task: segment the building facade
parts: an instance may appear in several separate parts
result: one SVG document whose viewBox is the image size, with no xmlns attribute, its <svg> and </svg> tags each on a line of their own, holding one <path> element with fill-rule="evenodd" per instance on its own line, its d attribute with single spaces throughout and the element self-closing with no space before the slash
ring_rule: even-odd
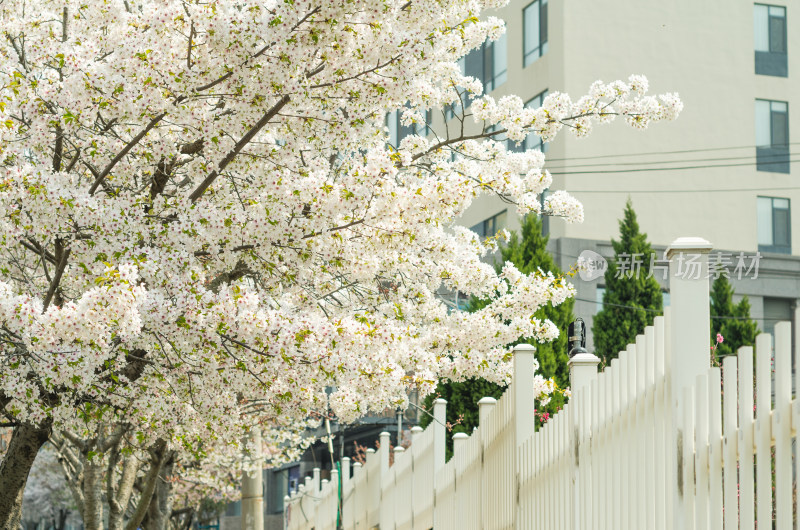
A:
<svg viewBox="0 0 800 530">
<path fill-rule="evenodd" d="M 676 237 L 691 235 L 709 239 L 725 260 L 731 259 L 730 278 L 738 296 L 747 295 L 761 329 L 770 331 L 776 321 L 791 318 L 800 298 L 800 180 L 800 142 L 791 142 L 792 131 L 800 131 L 800 101 L 793 101 L 800 92 L 800 13 L 787 2 L 760 3 L 680 0 L 666 3 L 649 0 L 617 0 L 611 3 L 586 0 L 513 0 L 496 14 L 506 21 L 506 37 L 469 55 L 462 66 L 467 74 L 481 78 L 492 96 L 516 94 L 531 106 L 538 106 L 547 93 L 558 91 L 580 98 L 595 80 L 613 81 L 635 73 L 648 76 L 651 93 L 678 92 L 686 107 L 675 122 L 661 123 L 645 131 L 633 129 L 620 121 L 600 127 L 586 138 L 578 139 L 565 130 L 545 148 L 548 168 L 554 178 L 551 190 L 566 189 L 584 204 L 586 221 L 571 225 L 558 218 L 547 220 L 551 249 L 561 267 L 568 270 L 583 250 L 593 250 L 609 258 L 612 254 L 609 240 L 619 236 L 618 220 L 629 197 L 642 229 L 660 253 Z M 480 197 L 457 222 L 487 236 L 503 228 L 518 229 L 520 220 L 514 208 L 496 197 Z M 575 313 L 589 323 L 602 304 L 603 278 L 588 283 L 576 278 L 577 298 Z M 759 264 L 757 274 L 734 274 L 736 260 L 742 253 Z M 524 147 L 538 148 L 538 138 L 531 135 Z M 435 126 L 445 126 L 445 120 L 433 118 Z M 662 283 L 668 304 L 668 284 Z"/>
</svg>

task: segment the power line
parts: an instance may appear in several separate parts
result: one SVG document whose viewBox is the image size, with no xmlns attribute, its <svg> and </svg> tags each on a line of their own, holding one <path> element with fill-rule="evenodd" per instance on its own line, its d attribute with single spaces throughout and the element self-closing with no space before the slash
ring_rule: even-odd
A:
<svg viewBox="0 0 800 530">
<path fill-rule="evenodd" d="M 760 165 L 783 164 L 795 162 L 800 162 L 800 159 L 788 160 L 764 162 L 756 162 L 732 164 L 693 165 L 689 166 L 654 168 L 640 168 L 613 170 L 579 171 L 573 171 L 551 172 L 552 175 L 568 175 L 591 174 L 635 173 L 642 172 L 667 171 L 689 170 L 696 169 L 719 168 L 740 167 Z"/>
<path fill-rule="evenodd" d="M 687 193 L 718 192 L 722 193 L 727 192 L 775 191 L 796 190 L 800 189 L 800 186 L 789 186 L 787 187 L 771 187 L 749 188 L 721 189 L 685 189 L 663 190 L 645 190 L 641 189 L 633 190 L 628 189 L 622 190 L 582 190 L 570 189 L 568 193 L 614 193 L 619 194 L 642 193 Z"/>
<path fill-rule="evenodd" d="M 589 160 L 595 159 L 614 158 L 632 157 L 641 156 L 650 156 L 672 154 L 680 154 L 706 152 L 747 149 L 753 149 L 760 146 L 754 145 L 707 148 L 703 148 L 668 151 L 659 151 L 636 153 L 626 153 L 586 156 L 578 157 L 556 158 L 550 158 L 547 160 L 554 161 Z M 783 146 L 800 145 L 800 142 L 788 142 L 790 143 L 780 145 Z"/>
<path fill-rule="evenodd" d="M 800 153 L 786 153 L 767 155 L 753 155 L 733 157 L 716 157 L 710 158 L 688 159 L 659 160 L 653 161 L 617 162 L 603 162 L 584 164 L 574 164 L 558 166 L 547 166 L 551 169 L 559 169 L 579 167 L 594 167 L 617 166 L 639 166 L 693 162 L 715 162 L 750 159 L 758 159 L 763 161 L 766 159 L 772 159 L 781 158 L 775 163 L 785 162 L 785 158 L 792 156 L 796 156 Z"/>
</svg>

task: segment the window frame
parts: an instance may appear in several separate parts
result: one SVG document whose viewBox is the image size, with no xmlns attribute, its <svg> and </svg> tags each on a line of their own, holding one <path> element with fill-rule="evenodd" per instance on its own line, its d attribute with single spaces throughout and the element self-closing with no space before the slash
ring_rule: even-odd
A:
<svg viewBox="0 0 800 530">
<path fill-rule="evenodd" d="M 754 48 L 755 74 L 760 75 L 766 75 L 780 77 L 788 77 L 788 41 L 787 6 L 758 3 L 754 3 L 753 19 L 754 23 Z M 759 35 L 766 36 L 766 49 L 759 49 Z M 775 35 L 773 21 L 781 21 L 780 35 Z M 772 49 L 776 40 L 783 45 Z M 773 11 L 782 11 L 782 16 L 773 15 Z M 758 14 L 760 8 L 765 9 L 766 13 Z M 766 21 L 766 29 L 758 26 Z"/>
<path fill-rule="evenodd" d="M 470 51 L 465 57 L 463 71 L 465 75 L 475 77 L 480 80 L 484 88 L 484 94 L 488 94 L 501 86 L 507 81 L 508 73 L 508 65 L 507 34 L 503 34 L 500 38 L 495 41 L 485 40 L 479 48 Z M 500 53 L 505 53 L 505 68 L 502 70 L 496 70 L 495 49 L 500 48 Z"/>
<path fill-rule="evenodd" d="M 385 125 L 389 130 L 389 144 L 397 148 L 405 137 L 414 134 L 424 137 L 428 136 L 431 132 L 431 128 L 433 115 L 431 109 L 425 110 L 425 124 L 414 123 L 409 126 L 402 125 L 401 121 L 402 113 L 407 108 L 405 107 L 386 114 Z"/>
<path fill-rule="evenodd" d="M 789 146 L 790 142 L 789 119 L 789 102 L 757 98 L 755 110 L 756 136 L 756 171 L 761 171 L 790 174 Z M 769 144 L 759 143 L 759 124 L 763 122 L 763 116 L 759 116 L 760 103 L 768 103 L 768 122 L 767 133 L 769 137 Z M 775 143 L 776 114 L 785 114 L 784 120 L 785 124 L 783 134 L 785 138 L 785 143 Z M 775 109 L 776 104 L 784 106 L 786 110 L 779 110 Z"/>
<path fill-rule="evenodd" d="M 523 68 L 527 67 L 535 62 L 547 52 L 548 38 L 548 10 L 548 0 L 534 0 L 523 8 L 522 13 L 523 33 L 522 44 Z M 538 41 L 537 45 L 529 50 L 526 46 L 527 42 L 528 30 L 527 15 L 528 9 L 534 8 L 534 4 L 538 4 Z"/>
<path fill-rule="evenodd" d="M 758 251 L 781 254 L 791 254 L 791 243 L 792 239 L 791 228 L 791 199 L 786 197 L 757 196 L 757 223 Z M 760 229 L 763 225 L 766 222 L 770 233 L 770 243 L 762 243 L 761 238 Z M 769 200 L 769 219 L 761 219 L 761 213 L 760 202 Z M 785 228 L 786 236 L 787 240 L 786 243 L 776 243 L 775 239 L 775 235 L 779 228 Z M 778 227 L 778 217 L 776 214 L 776 210 L 786 211 L 786 227 Z M 776 207 L 775 201 L 786 201 L 786 207 Z"/>
<path fill-rule="evenodd" d="M 470 230 L 477 234 L 479 237 L 484 238 L 494 237 L 501 230 L 507 227 L 508 209 L 505 209 L 481 221 L 470 227 Z M 494 226 L 492 233 L 487 233 L 487 225 L 491 223 Z M 498 224 L 497 221 L 502 217 L 504 220 L 503 226 L 497 228 Z"/>
<path fill-rule="evenodd" d="M 547 152 L 547 144 L 545 144 L 539 136 L 532 132 L 530 132 L 522 142 L 517 143 L 511 140 L 507 140 L 507 150 L 513 152 L 523 152 L 534 149 L 538 149 L 543 153 Z M 545 89 L 532 97 L 524 104 L 524 108 L 537 108 L 541 106 L 549 91 L 549 89 Z"/>
</svg>

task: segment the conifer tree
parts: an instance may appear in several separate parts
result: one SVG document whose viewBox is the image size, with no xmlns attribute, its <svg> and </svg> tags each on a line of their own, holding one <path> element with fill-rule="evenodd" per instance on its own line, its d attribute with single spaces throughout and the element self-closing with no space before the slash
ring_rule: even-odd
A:
<svg viewBox="0 0 800 530">
<path fill-rule="evenodd" d="M 662 313 L 663 305 L 662 293 L 658 281 L 650 273 L 652 249 L 647 240 L 646 234 L 641 232 L 630 199 L 628 199 L 620 224 L 620 240 L 611 242 L 616 256 L 609 263 L 605 275 L 605 291 L 603 299 L 603 308 L 594 316 L 593 329 L 595 353 L 607 363 L 630 344 L 634 342 L 637 335 L 643 333 L 645 327 L 652 324 L 655 316 Z"/>
<path fill-rule="evenodd" d="M 738 304 L 733 304 L 733 297 L 734 291 L 726 275 L 721 275 L 713 281 L 711 292 L 710 312 L 711 316 L 711 342 L 716 344 L 718 332 L 723 338 L 723 343 L 718 343 L 714 352 L 718 360 L 720 356 L 735 354 L 741 346 L 754 346 L 756 336 L 759 332 L 755 321 L 750 318 L 750 306 L 748 297 L 744 296 Z"/>
</svg>

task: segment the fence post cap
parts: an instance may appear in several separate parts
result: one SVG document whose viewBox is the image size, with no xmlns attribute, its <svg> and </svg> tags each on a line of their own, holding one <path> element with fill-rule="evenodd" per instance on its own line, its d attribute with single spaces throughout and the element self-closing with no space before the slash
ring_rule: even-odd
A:
<svg viewBox="0 0 800 530">
<path fill-rule="evenodd" d="M 414 433 L 423 432 L 423 428 L 422 427 L 417 425 L 411 428 L 411 432 Z"/>
<path fill-rule="evenodd" d="M 698 253 L 709 253 L 713 247 L 711 243 L 705 239 L 700 237 L 680 237 L 673 241 L 664 252 L 668 259 L 677 252 L 686 251 L 694 251 Z"/>
<path fill-rule="evenodd" d="M 452 437 L 453 440 L 457 440 L 468 439 L 469 435 L 463 432 L 459 432 L 455 434 Z"/>
<path fill-rule="evenodd" d="M 380 438 L 389 437 L 391 436 L 389 432 L 385 431 L 382 431 L 379 436 Z"/>
<path fill-rule="evenodd" d="M 580 353 L 575 355 L 569 359 L 568 364 L 570 366 L 576 365 L 577 366 L 592 365 L 597 366 L 600 362 L 600 358 L 595 355 L 591 353 L 585 352 L 587 353 Z"/>
<path fill-rule="evenodd" d="M 446 400 L 443 398 L 438 398 L 433 402 L 436 404 L 447 404 L 447 400 Z"/>
<path fill-rule="evenodd" d="M 400 453 L 405 451 L 405 448 L 401 446 L 398 446 L 394 447 L 394 452 L 396 453 Z"/>
<path fill-rule="evenodd" d="M 532 345 L 528 344 L 520 344 L 513 347 L 513 351 L 516 353 L 533 352 L 537 349 Z"/>
<path fill-rule="evenodd" d="M 367 450 L 366 448 L 366 453 L 375 453 L 375 449 L 373 448 L 368 448 Z"/>
<path fill-rule="evenodd" d="M 489 397 L 488 396 L 480 399 L 478 402 L 479 405 L 496 405 L 497 401 L 495 398 Z"/>
</svg>

